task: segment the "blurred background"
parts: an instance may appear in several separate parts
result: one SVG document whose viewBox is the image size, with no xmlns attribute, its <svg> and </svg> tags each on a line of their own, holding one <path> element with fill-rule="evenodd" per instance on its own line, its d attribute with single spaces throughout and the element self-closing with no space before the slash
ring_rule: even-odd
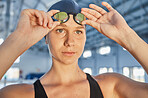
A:
<svg viewBox="0 0 148 98">
<path fill-rule="evenodd" d="M 142 82 L 147 82 L 148 84 L 148 77 L 144 70 L 128 51 L 122 47 L 112 40 L 111 40 L 100 33 L 93 28 L 89 26 L 86 27 L 87 35 L 87 39 L 84 52 L 83 53 L 79 60 L 79 65 L 81 69 L 85 72 L 89 73 L 92 75 L 96 75 L 108 72 L 114 72 L 122 74 L 134 80 Z M 15 61 L 13 65 L 7 72 L 3 77 L 3 78 L 0 82 L 0 88 L 1 88 L 7 85 L 19 83 L 33 83 L 36 79 L 40 77 L 50 69 L 52 64 L 51 60 L 51 56 L 45 43 L 45 39 L 43 39 L 33 46 L 23 54 Z M 148 0 L 74 0 L 82 7 L 83 7 L 87 8 L 91 3 L 95 4 L 104 8 L 101 4 L 102 1 L 105 1 L 112 5 L 125 19 L 131 28 L 133 28 L 137 33 L 143 40 L 148 43 Z M 15 30 L 20 14 L 23 9 L 36 9 L 40 10 L 47 11 L 50 6 L 60 0 L 0 0 L 0 46 L 6 38 Z"/>
</svg>

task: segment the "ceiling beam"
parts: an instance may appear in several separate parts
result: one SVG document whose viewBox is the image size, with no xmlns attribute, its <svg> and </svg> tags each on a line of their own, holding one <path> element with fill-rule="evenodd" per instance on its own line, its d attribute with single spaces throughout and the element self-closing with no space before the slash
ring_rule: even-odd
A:
<svg viewBox="0 0 148 98">
<path fill-rule="evenodd" d="M 137 35 L 142 35 L 144 33 L 148 33 L 148 27 L 146 27 L 146 28 L 135 31 L 139 34 Z"/>
<path fill-rule="evenodd" d="M 145 14 L 133 17 L 133 19 L 130 19 L 126 20 L 128 24 L 131 23 L 131 22 L 141 18 L 141 17 L 145 17 L 148 16 L 148 13 L 145 13 Z"/>
<path fill-rule="evenodd" d="M 38 6 L 41 0 L 37 0 L 37 1 L 33 9 L 36 9 Z"/>
<path fill-rule="evenodd" d="M 115 6 L 113 6 L 111 7 L 116 8 L 125 3 L 129 1 L 132 1 L 130 0 L 121 0 L 123 1 L 120 0 L 121 2 L 116 3 Z"/>
<path fill-rule="evenodd" d="M 139 26 L 147 24 L 148 26 L 148 20 L 144 20 L 146 21 L 141 21 L 133 25 L 131 25 L 131 29 L 132 27 L 133 29 Z"/>
<path fill-rule="evenodd" d="M 19 10 L 19 11 L 16 17 L 17 17 L 16 20 L 17 21 L 18 21 L 20 14 L 21 13 L 24 2 L 24 0 L 21 0 L 20 6 L 18 10 Z M 13 25 L 15 25 L 12 31 L 14 31 L 17 25 L 17 22 L 15 22 L 15 24 Z"/>
<path fill-rule="evenodd" d="M 6 27 L 5 25 L 6 28 L 5 30 L 6 30 L 4 37 L 4 39 L 6 39 L 10 30 L 9 26 L 10 22 L 10 10 L 11 6 L 10 8 L 11 4 L 11 1 L 10 0 L 6 0 L 6 3 L 7 5 L 5 19 L 6 17 L 5 22 Z"/>
<path fill-rule="evenodd" d="M 128 15 L 141 9 L 141 6 L 137 6 L 134 8 L 129 10 L 123 14 L 125 18 L 127 15 Z M 143 4 L 143 8 L 147 7 L 148 6 L 148 2 L 147 2 Z"/>
</svg>

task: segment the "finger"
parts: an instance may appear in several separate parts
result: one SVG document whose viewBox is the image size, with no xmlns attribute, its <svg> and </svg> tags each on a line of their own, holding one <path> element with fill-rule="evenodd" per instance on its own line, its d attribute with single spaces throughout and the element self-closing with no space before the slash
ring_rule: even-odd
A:
<svg viewBox="0 0 148 98">
<path fill-rule="evenodd" d="M 50 15 L 48 14 L 47 18 L 48 16 L 48 26 L 47 24 L 48 28 L 51 28 L 53 23 L 53 21 Z"/>
<path fill-rule="evenodd" d="M 48 15 L 48 26 L 47 24 L 48 28 L 51 28 L 53 24 L 53 20 L 52 20 L 51 16 Z"/>
<path fill-rule="evenodd" d="M 47 27 L 47 15 L 44 11 L 40 11 L 41 15 L 42 13 L 43 21 L 43 26 L 46 27 Z"/>
<path fill-rule="evenodd" d="M 58 10 L 51 10 L 47 13 L 51 16 L 52 16 L 58 12 L 61 12 Z"/>
<path fill-rule="evenodd" d="M 52 29 L 54 29 L 56 26 L 60 25 L 60 22 L 56 21 L 54 22 L 53 23 L 53 24 L 51 28 Z"/>
<path fill-rule="evenodd" d="M 97 18 L 90 14 L 86 12 L 82 11 L 81 13 L 85 15 L 88 19 L 95 21 L 97 20 Z"/>
<path fill-rule="evenodd" d="M 58 12 L 60 11 L 58 10 L 50 10 L 48 13 L 48 19 L 49 23 L 48 21 L 48 27 L 51 28 L 53 24 L 53 21 L 51 17 L 52 16 Z"/>
<path fill-rule="evenodd" d="M 43 18 L 41 14 L 38 10 L 34 10 L 33 12 L 35 13 L 33 13 L 38 19 L 39 26 L 40 25 L 44 24 L 43 23 Z"/>
<path fill-rule="evenodd" d="M 104 6 L 110 11 L 114 10 L 111 5 L 106 2 L 102 2 L 103 7 Z"/>
<path fill-rule="evenodd" d="M 44 37 L 46 35 L 51 31 L 57 26 L 60 25 L 60 22 L 56 21 L 57 22 L 53 22 L 53 24 L 51 28 L 49 29 L 48 30 L 48 31 L 43 33 Z"/>
<path fill-rule="evenodd" d="M 48 13 L 48 19 L 49 23 L 48 21 L 48 27 L 49 29 L 52 28 L 53 24 L 53 21 L 51 17 L 52 16 L 58 12 L 61 12 L 58 10 L 50 10 Z"/>
<path fill-rule="evenodd" d="M 100 24 L 94 21 L 90 20 L 86 20 L 82 22 L 83 26 L 85 24 L 89 25 L 93 27 L 97 30 L 100 31 Z"/>
<path fill-rule="evenodd" d="M 94 10 L 87 8 L 82 8 L 82 10 L 92 15 L 98 19 L 99 18 L 102 16 L 100 13 Z"/>
<path fill-rule="evenodd" d="M 100 7 L 94 4 L 90 4 L 89 7 L 97 11 L 101 14 L 103 15 L 107 13 L 107 11 L 106 11 Z"/>
<path fill-rule="evenodd" d="M 60 22 L 56 21 L 52 23 L 54 24 L 53 25 L 52 28 L 57 27 L 55 26 L 60 25 Z"/>
</svg>

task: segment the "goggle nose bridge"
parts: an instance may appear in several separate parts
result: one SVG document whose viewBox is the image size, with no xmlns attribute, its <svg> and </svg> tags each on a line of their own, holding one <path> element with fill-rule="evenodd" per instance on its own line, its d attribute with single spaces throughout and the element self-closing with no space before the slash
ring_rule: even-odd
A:
<svg viewBox="0 0 148 98">
<path fill-rule="evenodd" d="M 54 21 L 59 21 L 59 22 L 64 23 L 67 22 L 69 19 L 71 17 L 69 16 L 71 13 L 66 13 L 66 12 L 58 12 L 58 13 L 56 13 L 55 15 L 52 16 L 52 18 Z M 73 15 L 73 18 L 74 20 L 77 24 L 83 25 L 81 24 L 82 21 L 86 20 L 86 17 L 82 13 L 72 14 Z M 60 13 L 62 14 L 63 13 L 63 16 L 65 13 L 67 16 L 66 20 L 62 19 L 61 20 L 60 19 L 55 19 L 54 17 L 56 17 L 55 15 L 58 15 L 59 17 Z M 78 18 L 75 17 L 81 17 L 76 15 L 82 15 L 83 19 L 81 22 Z M 58 14 L 59 14 L 59 15 Z M 77 19 L 78 19 L 78 20 Z"/>
</svg>

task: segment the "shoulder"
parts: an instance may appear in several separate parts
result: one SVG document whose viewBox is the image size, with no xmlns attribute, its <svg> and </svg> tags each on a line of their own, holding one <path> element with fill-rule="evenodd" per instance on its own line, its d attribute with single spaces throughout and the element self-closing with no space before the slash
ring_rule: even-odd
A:
<svg viewBox="0 0 148 98">
<path fill-rule="evenodd" d="M 103 73 L 105 74 L 101 74 L 93 77 L 97 80 L 97 81 L 101 83 L 103 83 L 107 84 L 105 83 L 110 84 L 115 86 L 117 83 L 120 83 L 120 81 L 134 81 L 130 79 L 125 76 L 118 73 Z"/>
<path fill-rule="evenodd" d="M 33 98 L 34 96 L 34 89 L 33 85 L 29 84 L 17 84 L 13 85 L 10 85 L 5 87 L 1 89 L 0 90 L 0 98 L 25 98 L 23 97 L 27 98 L 25 97 L 29 98 Z"/>
<path fill-rule="evenodd" d="M 114 73 L 104 73 L 106 74 L 102 74 L 95 76 L 94 77 L 95 81 L 96 80 L 100 87 L 104 97 L 107 98 L 111 98 L 109 97 L 114 96 L 114 88 L 116 84 L 117 83 L 119 78 L 120 78 L 120 74 Z"/>
<path fill-rule="evenodd" d="M 95 76 L 95 78 L 100 85 L 100 88 L 102 85 L 103 90 L 106 91 L 108 91 L 105 89 L 109 88 L 108 92 L 109 91 L 110 92 L 109 90 L 113 91 L 111 92 L 113 95 L 113 96 L 133 98 L 148 98 L 148 85 L 147 83 L 143 83 L 135 81 L 127 77 L 117 73 L 105 73 L 107 74 L 103 74 Z"/>
<path fill-rule="evenodd" d="M 98 85 L 99 83 L 101 87 L 103 84 L 103 87 L 106 86 L 110 88 L 110 89 L 114 89 L 115 86 L 124 76 L 120 74 L 116 73 L 106 73 L 102 74 L 95 76 L 94 77 L 98 83 Z"/>
</svg>

